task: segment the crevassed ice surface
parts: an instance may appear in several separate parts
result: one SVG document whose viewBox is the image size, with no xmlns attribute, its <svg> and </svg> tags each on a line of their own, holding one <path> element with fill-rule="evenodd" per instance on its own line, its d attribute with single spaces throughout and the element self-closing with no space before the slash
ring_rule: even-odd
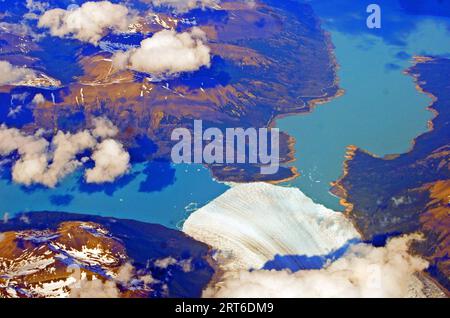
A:
<svg viewBox="0 0 450 318">
<path fill-rule="evenodd" d="M 275 255 L 300 255 L 311 256 L 327 254 L 341 247 L 350 240 L 359 238 L 359 234 L 341 212 L 336 212 L 314 202 L 298 189 L 278 186 L 262 183 L 252 183 L 234 186 L 219 197 L 202 208 L 191 214 L 184 224 L 183 231 L 190 236 L 211 246 L 220 252 L 222 265 L 228 269 L 255 269 L 262 268 L 266 262 L 273 259 Z"/>
</svg>

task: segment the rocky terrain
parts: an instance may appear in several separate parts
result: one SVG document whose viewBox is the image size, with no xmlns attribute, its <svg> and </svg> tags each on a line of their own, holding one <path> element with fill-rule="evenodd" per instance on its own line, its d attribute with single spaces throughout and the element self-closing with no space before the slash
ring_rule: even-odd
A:
<svg viewBox="0 0 450 318">
<path fill-rule="evenodd" d="M 126 220 L 52 212 L 48 213 L 43 212 L 23 215 L 0 224 L 0 297 L 194 297 L 198 297 L 210 279 L 214 271 L 209 264 L 212 260 L 209 255 L 209 248 L 177 231 L 167 229 L 161 226 Z"/>
</svg>

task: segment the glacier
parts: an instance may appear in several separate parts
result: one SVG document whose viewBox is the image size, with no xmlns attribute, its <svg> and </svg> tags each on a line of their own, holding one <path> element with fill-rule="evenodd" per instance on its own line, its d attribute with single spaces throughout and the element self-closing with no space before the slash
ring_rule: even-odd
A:
<svg viewBox="0 0 450 318">
<path fill-rule="evenodd" d="M 353 240 L 359 240 L 360 236 L 352 224 L 342 213 L 334 211 L 314 202 L 297 188 L 283 187 L 265 183 L 235 184 L 225 193 L 190 215 L 183 225 L 183 232 L 197 240 L 207 244 L 217 251 L 217 257 L 222 268 L 226 270 L 259 269 L 276 256 L 295 255 L 315 256 L 328 254 Z"/>
</svg>

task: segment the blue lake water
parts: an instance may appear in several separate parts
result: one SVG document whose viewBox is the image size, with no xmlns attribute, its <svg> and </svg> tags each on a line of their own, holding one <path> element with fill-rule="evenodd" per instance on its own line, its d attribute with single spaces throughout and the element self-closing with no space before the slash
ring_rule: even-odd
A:
<svg viewBox="0 0 450 318">
<path fill-rule="evenodd" d="M 430 98 L 416 90 L 413 78 L 402 72 L 412 65 L 412 56 L 424 54 L 449 54 L 450 50 L 448 20 L 427 18 L 419 20 L 414 28 L 402 38 L 403 43 L 366 32 L 355 32 L 336 27 L 335 20 L 330 16 L 324 26 L 331 34 L 339 67 L 339 86 L 345 90 L 344 95 L 325 104 L 318 105 L 311 114 L 287 117 L 277 121 L 277 127 L 296 138 L 296 160 L 295 164 L 302 176 L 285 184 L 299 188 L 315 201 L 335 210 L 342 210 L 337 198 L 329 193 L 331 182 L 337 180 L 342 174 L 346 146 L 355 145 L 379 156 L 406 152 L 411 146 L 414 138 L 428 130 L 427 122 L 434 115 L 425 109 L 431 102 Z"/>
<path fill-rule="evenodd" d="M 82 176 L 82 171 L 78 171 L 66 178 L 55 189 L 48 189 L 43 187 L 25 188 L 11 182 L 6 178 L 0 179 L 0 211 L 12 214 L 29 211 L 59 211 L 92 214 L 144 221 L 152 223 L 157 223 L 172 228 L 178 228 L 183 220 L 195 209 L 202 206 L 222 193 L 229 187 L 225 185 L 214 181 L 208 169 L 198 165 L 184 165 L 156 164 L 151 165 L 141 164 L 135 164 L 128 175 L 111 185 L 93 186 L 87 185 L 79 181 Z"/>
</svg>

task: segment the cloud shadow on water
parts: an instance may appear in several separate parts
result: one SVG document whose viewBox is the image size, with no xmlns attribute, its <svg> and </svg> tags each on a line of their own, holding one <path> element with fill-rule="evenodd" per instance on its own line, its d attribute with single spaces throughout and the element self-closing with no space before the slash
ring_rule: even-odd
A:
<svg viewBox="0 0 450 318">
<path fill-rule="evenodd" d="M 145 135 L 139 135 L 135 137 L 135 145 L 129 148 L 128 151 L 130 155 L 132 163 L 141 163 L 146 161 L 148 157 L 155 153 L 158 149 L 158 145 L 154 143 L 152 139 Z"/>
<path fill-rule="evenodd" d="M 174 184 L 176 179 L 176 170 L 172 166 L 170 162 L 165 160 L 157 160 L 157 161 L 148 162 L 143 172 L 146 176 L 146 179 L 140 183 L 139 192 L 145 192 L 147 193 L 152 192 L 161 191 L 168 186 Z"/>
<path fill-rule="evenodd" d="M 95 184 L 89 184 L 85 182 L 83 175 L 79 177 L 78 182 L 79 185 L 78 189 L 80 192 L 92 194 L 93 193 L 98 193 L 102 192 L 111 197 L 116 191 L 125 187 L 131 183 L 139 174 L 139 172 L 132 172 L 121 177 L 113 182 L 109 183 Z"/>
<path fill-rule="evenodd" d="M 75 196 L 69 195 L 51 195 L 49 198 L 49 200 L 52 205 L 61 206 L 67 206 L 73 201 L 74 197 Z"/>
<path fill-rule="evenodd" d="M 276 255 L 273 260 L 268 261 L 263 267 L 264 270 L 283 270 L 288 269 L 294 272 L 302 270 L 309 270 L 320 269 L 324 267 L 328 262 L 332 262 L 343 256 L 351 246 L 361 242 L 357 239 L 350 240 L 340 248 L 333 251 L 326 255 L 311 256 L 301 255 L 286 255 L 284 256 Z"/>
</svg>

